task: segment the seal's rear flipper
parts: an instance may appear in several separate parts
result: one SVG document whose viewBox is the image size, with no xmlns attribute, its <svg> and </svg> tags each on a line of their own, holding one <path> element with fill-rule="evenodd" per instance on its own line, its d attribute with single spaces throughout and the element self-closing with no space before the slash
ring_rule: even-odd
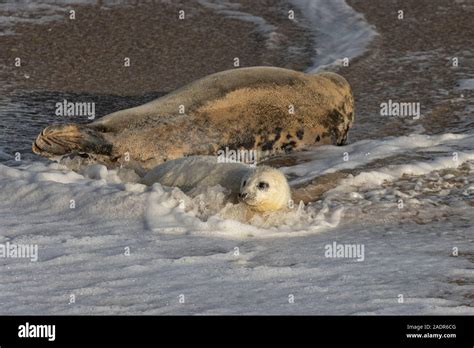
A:
<svg viewBox="0 0 474 348">
<path fill-rule="evenodd" d="M 113 145 L 107 142 L 101 133 L 88 127 L 75 124 L 67 124 L 63 125 L 53 125 L 46 128 L 39 134 L 32 146 L 33 152 L 42 156 L 51 157 L 65 155 L 74 152 L 80 152 L 107 155 L 111 155 Z"/>
</svg>

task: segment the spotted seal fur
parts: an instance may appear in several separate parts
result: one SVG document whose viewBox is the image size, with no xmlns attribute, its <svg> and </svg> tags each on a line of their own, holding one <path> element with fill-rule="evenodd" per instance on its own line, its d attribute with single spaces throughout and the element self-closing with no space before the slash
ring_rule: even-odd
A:
<svg viewBox="0 0 474 348">
<path fill-rule="evenodd" d="M 348 132 L 354 120 L 354 101 L 349 83 L 340 75 L 328 72 L 309 74 L 276 67 L 251 67 L 230 70 L 213 74 L 193 82 L 167 95 L 140 106 L 112 113 L 86 125 L 70 124 L 52 125 L 44 129 L 33 143 L 33 153 L 49 157 L 79 154 L 92 162 L 102 163 L 110 167 L 128 164 L 138 167 L 146 171 L 165 161 L 191 155 L 215 155 L 220 150 L 227 148 L 237 150 L 257 150 L 260 154 L 260 158 L 301 149 L 309 145 L 329 144 L 342 145 L 346 143 Z"/>
</svg>

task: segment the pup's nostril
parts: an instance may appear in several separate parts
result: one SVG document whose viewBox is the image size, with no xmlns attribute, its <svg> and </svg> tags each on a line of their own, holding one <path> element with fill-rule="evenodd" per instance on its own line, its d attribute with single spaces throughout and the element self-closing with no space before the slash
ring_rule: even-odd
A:
<svg viewBox="0 0 474 348">
<path fill-rule="evenodd" d="M 239 198 L 244 199 L 248 196 L 248 193 L 239 193 Z"/>
</svg>

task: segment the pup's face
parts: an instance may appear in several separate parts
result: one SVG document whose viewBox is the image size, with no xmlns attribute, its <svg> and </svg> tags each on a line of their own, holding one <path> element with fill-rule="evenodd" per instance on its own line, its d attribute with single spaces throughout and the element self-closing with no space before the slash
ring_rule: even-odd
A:
<svg viewBox="0 0 474 348">
<path fill-rule="evenodd" d="M 287 206 L 288 202 L 291 198 L 290 191 L 286 178 L 279 170 L 268 167 L 259 167 L 259 168 L 242 179 L 240 188 L 239 199 L 242 202 L 248 205 L 253 210 L 262 212 L 279 210 Z"/>
</svg>

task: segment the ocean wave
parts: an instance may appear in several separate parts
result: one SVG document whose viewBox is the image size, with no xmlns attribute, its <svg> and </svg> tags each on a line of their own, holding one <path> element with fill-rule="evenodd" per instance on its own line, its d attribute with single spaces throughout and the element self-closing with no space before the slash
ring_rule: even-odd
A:
<svg viewBox="0 0 474 348">
<path fill-rule="evenodd" d="M 374 27 L 366 22 L 363 15 L 357 12 L 343 0 L 325 1 L 327 0 L 291 0 L 291 3 L 298 8 L 310 24 L 314 39 L 314 49 L 313 64 L 307 71 L 314 73 L 331 65 L 338 64 L 345 58 L 351 59 L 363 54 L 372 40 L 377 34 Z"/>
</svg>

